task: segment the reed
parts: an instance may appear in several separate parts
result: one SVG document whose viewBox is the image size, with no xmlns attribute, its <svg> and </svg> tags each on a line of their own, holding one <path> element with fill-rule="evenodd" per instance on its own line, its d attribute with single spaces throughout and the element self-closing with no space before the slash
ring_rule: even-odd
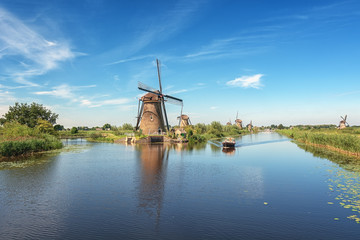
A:
<svg viewBox="0 0 360 240">
<path fill-rule="evenodd" d="M 34 128 L 30 128 L 26 125 L 22 125 L 16 122 L 12 122 L 4 125 L 0 130 L 0 156 L 7 157 L 17 156 L 31 153 L 45 151 L 62 148 L 62 142 L 56 137 L 52 135 L 45 133 L 41 133 L 38 129 Z"/>
<path fill-rule="evenodd" d="M 293 130 L 287 129 L 282 130 L 277 130 L 277 132 L 284 135 L 301 142 L 315 144 L 332 147 L 338 149 L 350 152 L 360 154 L 360 138 L 357 132 L 352 135 L 348 130 L 347 132 L 335 131 L 315 131 L 307 130 L 291 129 Z"/>
</svg>

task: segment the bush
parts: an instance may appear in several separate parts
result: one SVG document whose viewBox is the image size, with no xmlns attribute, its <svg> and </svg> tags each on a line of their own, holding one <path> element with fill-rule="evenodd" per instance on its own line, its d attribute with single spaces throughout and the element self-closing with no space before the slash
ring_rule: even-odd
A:
<svg viewBox="0 0 360 240">
<path fill-rule="evenodd" d="M 71 134 L 75 134 L 78 133 L 78 129 L 76 127 L 72 127 L 71 132 L 70 130 Z"/>
</svg>

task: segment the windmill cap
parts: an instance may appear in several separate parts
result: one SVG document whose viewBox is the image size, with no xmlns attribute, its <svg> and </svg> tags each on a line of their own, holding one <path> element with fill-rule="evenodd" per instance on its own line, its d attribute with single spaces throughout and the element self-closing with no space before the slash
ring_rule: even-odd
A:
<svg viewBox="0 0 360 240">
<path fill-rule="evenodd" d="M 141 97 L 142 102 L 143 101 L 159 101 L 160 99 L 158 95 L 152 93 L 148 93 L 144 95 Z"/>
</svg>

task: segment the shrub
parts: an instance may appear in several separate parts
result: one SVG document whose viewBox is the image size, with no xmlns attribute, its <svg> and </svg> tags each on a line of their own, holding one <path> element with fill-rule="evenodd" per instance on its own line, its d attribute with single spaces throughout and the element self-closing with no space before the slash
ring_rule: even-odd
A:
<svg viewBox="0 0 360 240">
<path fill-rule="evenodd" d="M 71 132 L 70 130 L 71 134 L 75 134 L 78 133 L 78 129 L 76 127 L 72 127 Z"/>
</svg>

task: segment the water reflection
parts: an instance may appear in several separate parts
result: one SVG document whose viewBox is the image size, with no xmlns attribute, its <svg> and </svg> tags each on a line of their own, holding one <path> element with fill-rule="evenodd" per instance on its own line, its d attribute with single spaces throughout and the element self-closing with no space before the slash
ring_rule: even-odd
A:
<svg viewBox="0 0 360 240">
<path fill-rule="evenodd" d="M 222 152 L 228 155 L 234 155 L 235 153 L 235 148 L 234 147 L 232 148 L 224 148 L 223 147 Z"/>
<path fill-rule="evenodd" d="M 141 177 L 139 191 L 138 195 L 139 203 L 138 208 L 144 210 L 148 215 L 157 219 L 157 223 L 159 222 L 160 218 L 164 195 L 164 190 L 166 178 L 166 173 L 168 162 L 169 154 L 169 150 L 166 145 L 162 144 L 141 144 L 136 146 L 139 156 L 141 172 Z"/>
<path fill-rule="evenodd" d="M 325 158 L 336 164 L 331 166 L 327 171 L 328 173 L 327 177 L 328 187 L 333 198 L 333 202 L 328 202 L 328 204 L 332 204 L 337 203 L 348 211 L 348 218 L 360 223 L 360 167 L 359 158 L 338 153 L 330 151 L 326 149 L 315 147 L 300 143 L 297 143 L 298 146 L 306 151 L 312 153 L 316 157 Z"/>
<path fill-rule="evenodd" d="M 299 148 L 303 149 L 307 152 L 308 152 L 312 153 L 314 157 L 319 157 L 325 159 L 327 159 L 335 163 L 340 167 L 346 170 L 351 171 L 360 172 L 360 163 L 359 158 L 353 156 L 349 156 L 344 154 L 341 154 L 336 152 L 330 151 L 326 149 L 312 146 L 301 143 L 295 143 L 297 144 Z"/>
</svg>

